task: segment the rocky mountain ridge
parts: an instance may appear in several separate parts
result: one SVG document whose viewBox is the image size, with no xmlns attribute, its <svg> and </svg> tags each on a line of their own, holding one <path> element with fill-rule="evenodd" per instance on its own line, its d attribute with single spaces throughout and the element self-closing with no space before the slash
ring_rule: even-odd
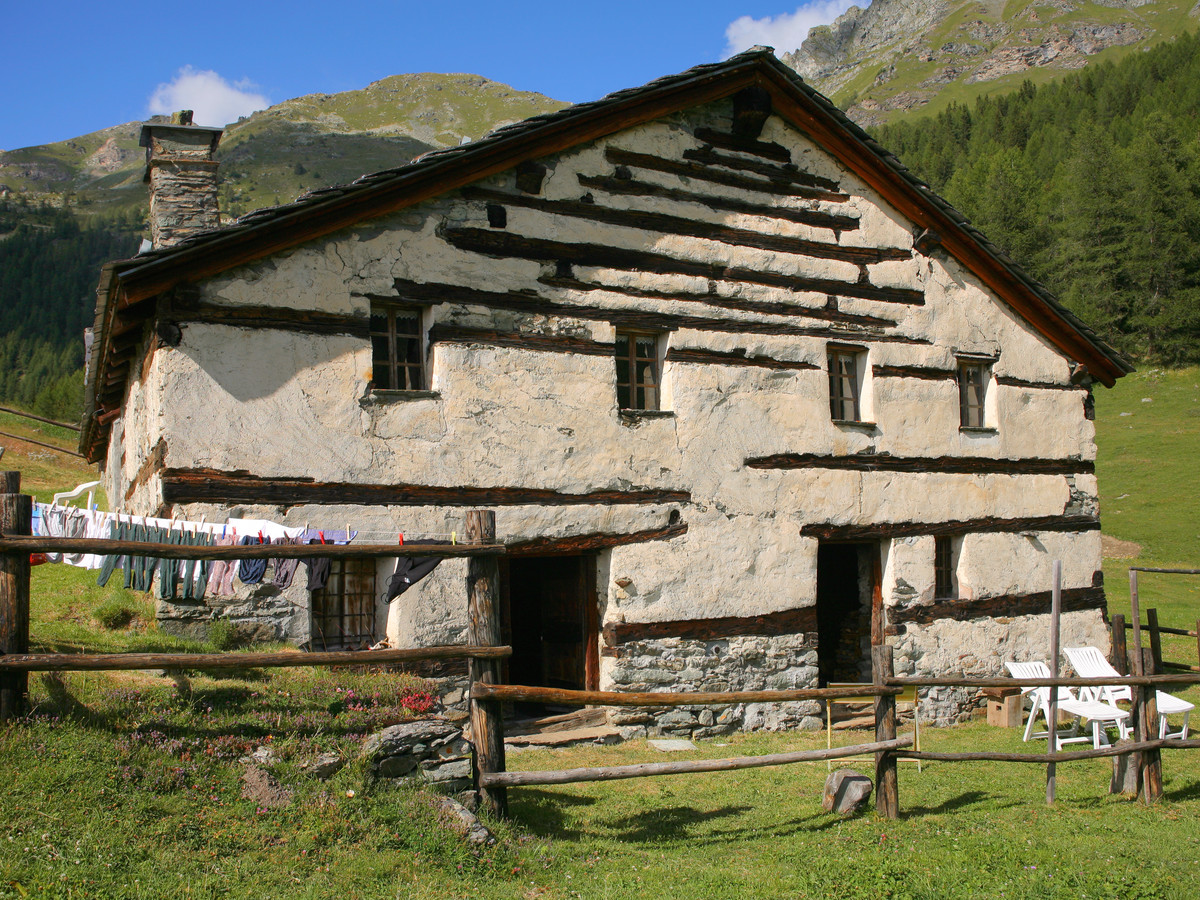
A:
<svg viewBox="0 0 1200 900">
<path fill-rule="evenodd" d="M 881 124 L 911 110 L 934 111 L 954 100 L 968 101 L 983 93 L 1013 89 L 1025 78 L 1040 84 L 1067 70 L 1078 69 L 1099 58 L 1113 58 L 1134 48 L 1145 48 L 1200 26 L 1200 3 L 1163 0 L 876 0 L 864 8 L 853 6 L 830 25 L 812 29 L 801 47 L 780 57 L 847 110 L 850 116 L 863 125 Z"/>
</svg>

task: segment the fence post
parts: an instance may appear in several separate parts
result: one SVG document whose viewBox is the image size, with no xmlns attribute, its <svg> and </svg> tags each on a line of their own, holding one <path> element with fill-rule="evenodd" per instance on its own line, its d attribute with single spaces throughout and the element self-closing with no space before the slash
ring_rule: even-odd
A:
<svg viewBox="0 0 1200 900">
<path fill-rule="evenodd" d="M 1151 804 L 1161 800 L 1163 787 L 1160 749 L 1145 750 L 1141 755 L 1140 770 L 1141 797 L 1144 803 Z M 1152 740 L 1158 738 L 1157 690 L 1154 685 L 1140 686 L 1138 695 L 1139 717 L 1139 740 Z M 1158 674 L 1152 651 L 1144 648 L 1142 667 L 1143 673 L 1149 675 Z"/>
<path fill-rule="evenodd" d="M 469 704 L 471 730 L 476 753 L 476 786 L 483 804 L 498 816 L 507 816 L 506 787 L 480 787 L 480 775 L 505 771 L 504 741 L 501 703 L 494 700 L 477 700 L 472 696 Z M 469 600 L 468 644 L 475 646 L 501 646 L 499 599 L 499 569 L 497 559 L 491 555 L 469 557 L 467 577 Z M 494 544 L 496 539 L 495 512 L 488 510 L 471 510 L 467 512 L 465 531 L 468 542 Z M 478 683 L 500 684 L 501 661 L 492 659 L 470 659 L 468 665 L 470 685 Z"/>
<path fill-rule="evenodd" d="M 876 752 L 876 808 L 878 813 L 888 819 L 898 819 L 898 785 L 897 762 L 895 751 Z M 875 741 L 894 741 L 897 732 L 896 709 L 896 699 L 894 695 L 883 695 L 875 697 Z M 872 646 L 872 672 L 874 685 L 884 685 L 887 679 L 893 677 L 893 648 L 889 645 Z"/>
<path fill-rule="evenodd" d="M 30 569 L 28 552 L 0 555 L 0 654 L 28 653 L 30 604 Z M 15 471 L 0 472 L 0 533 L 27 535 L 31 533 L 32 515 L 32 497 L 20 494 L 20 473 Z M 28 677 L 26 672 L 9 671 L 0 673 L 0 722 L 19 717 L 24 711 Z"/>
<path fill-rule="evenodd" d="M 1155 665 L 1155 674 L 1161 672 L 1163 666 L 1163 662 L 1161 644 L 1161 637 L 1156 608 L 1150 608 L 1146 610 L 1147 620 L 1147 624 L 1150 640 L 1150 645 Z"/>
<path fill-rule="evenodd" d="M 1127 645 L 1125 631 L 1125 618 L 1123 614 L 1118 613 L 1113 615 L 1111 619 L 1112 633 L 1112 663 L 1115 669 L 1122 675 L 1127 675 L 1129 669 L 1127 655 Z"/>
</svg>

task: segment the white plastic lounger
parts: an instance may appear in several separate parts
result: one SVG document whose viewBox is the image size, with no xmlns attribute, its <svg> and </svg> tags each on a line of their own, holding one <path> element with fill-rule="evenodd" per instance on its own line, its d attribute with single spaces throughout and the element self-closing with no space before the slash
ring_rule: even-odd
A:
<svg viewBox="0 0 1200 900">
<path fill-rule="evenodd" d="M 1056 731 L 1056 745 L 1089 741 L 1088 736 L 1078 736 L 1082 719 L 1090 722 L 1092 734 L 1090 739 L 1096 749 L 1109 745 L 1106 729 L 1109 725 L 1116 725 L 1120 734 L 1124 734 L 1123 722 L 1128 719 L 1129 713 L 1111 704 L 1092 699 L 1079 699 L 1067 688 L 1059 687 L 1058 692 L 1058 709 L 1076 718 L 1068 732 Z M 1049 737 L 1049 731 L 1033 733 L 1033 723 L 1039 712 L 1047 721 L 1047 729 L 1051 727 L 1048 721 L 1049 687 L 1022 687 L 1022 693 L 1031 698 L 1032 705 L 1023 738 L 1027 741 L 1034 737 Z M 1052 678 L 1049 668 L 1043 662 L 1005 662 L 1006 666 L 1014 678 Z"/>
<path fill-rule="evenodd" d="M 1156 696 L 1159 719 L 1158 738 L 1187 738 L 1190 714 L 1195 704 L 1163 691 L 1157 691 Z M 1117 678 L 1122 677 L 1095 646 L 1076 648 L 1064 648 L 1064 652 L 1078 676 L 1089 678 Z M 1132 702 L 1132 691 L 1128 685 L 1101 685 L 1103 686 L 1081 688 L 1080 695 L 1113 704 L 1120 700 Z M 1182 728 L 1176 732 L 1168 732 L 1168 715 L 1181 714 L 1183 718 Z M 1122 737 L 1128 737 L 1128 722 L 1121 724 Z"/>
</svg>

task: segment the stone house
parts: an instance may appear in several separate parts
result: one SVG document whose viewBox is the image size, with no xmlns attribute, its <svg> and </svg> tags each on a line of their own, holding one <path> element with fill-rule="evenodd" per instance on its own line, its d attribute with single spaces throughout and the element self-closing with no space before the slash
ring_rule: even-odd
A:
<svg viewBox="0 0 1200 900">
<path fill-rule="evenodd" d="M 738 690 L 869 679 L 870 645 L 894 643 L 899 672 L 1000 674 L 1003 660 L 1045 653 L 1051 559 L 1064 561 L 1064 642 L 1106 646 L 1091 391 L 1132 370 L 1128 363 L 770 51 L 761 49 L 500 129 L 482 139 L 216 226 L 214 131 L 182 123 L 146 126 L 155 248 L 102 271 L 81 448 L 102 466 L 109 497 L 128 511 L 220 520 L 232 514 L 386 534 L 450 533 L 470 506 L 496 509 L 498 536 L 511 547 L 502 569 L 505 628 L 516 651 L 506 670 L 511 682 L 623 690 Z M 357 646 L 386 636 L 393 646 L 457 643 L 465 638 L 465 563 L 452 560 L 390 604 L 381 595 L 389 566 L 347 562 L 337 590 L 250 588 L 232 600 L 162 604 L 162 624 L 185 631 L 221 614 L 256 635 L 311 645 Z M 619 724 L 699 733 L 803 723 L 813 704 L 619 715 Z M 927 700 L 924 715 L 941 721 L 959 714 L 967 699 L 945 690 Z"/>
</svg>

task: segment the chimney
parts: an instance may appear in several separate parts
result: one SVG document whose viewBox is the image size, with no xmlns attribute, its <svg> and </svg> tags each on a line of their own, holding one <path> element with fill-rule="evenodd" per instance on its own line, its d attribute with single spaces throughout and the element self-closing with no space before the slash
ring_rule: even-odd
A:
<svg viewBox="0 0 1200 900">
<path fill-rule="evenodd" d="M 139 144 L 147 149 L 147 168 L 144 180 L 149 184 L 152 245 L 154 249 L 171 247 L 193 234 L 217 228 L 219 224 L 217 189 L 217 162 L 213 155 L 224 129 L 193 126 L 191 109 L 172 114 L 171 123 L 147 123 L 142 126 Z"/>
</svg>

